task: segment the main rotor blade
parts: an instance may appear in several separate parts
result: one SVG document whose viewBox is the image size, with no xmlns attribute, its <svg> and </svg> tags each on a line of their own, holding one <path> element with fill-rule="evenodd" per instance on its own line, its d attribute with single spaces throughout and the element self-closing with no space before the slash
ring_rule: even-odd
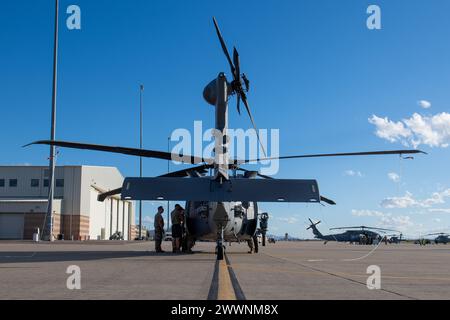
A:
<svg viewBox="0 0 450 320">
<path fill-rule="evenodd" d="M 370 229 L 374 230 L 387 231 L 397 232 L 400 233 L 400 231 L 392 229 L 379 228 L 373 227 L 365 227 L 365 229 Z"/>
<path fill-rule="evenodd" d="M 240 109 L 240 102 L 241 98 L 239 93 L 237 93 L 237 110 L 239 115 L 241 114 Z"/>
<path fill-rule="evenodd" d="M 233 61 L 235 69 L 235 75 L 234 73 L 235 79 L 235 80 L 240 82 L 240 63 L 239 54 L 236 48 L 234 46 L 233 48 Z"/>
<path fill-rule="evenodd" d="M 245 106 L 250 119 L 253 127 L 256 133 L 258 141 L 260 145 L 264 155 L 264 157 L 267 157 L 267 155 L 263 145 L 260 139 L 259 133 L 255 123 L 252 115 L 250 109 L 245 92 L 242 90 L 240 93 L 242 100 Z"/>
<path fill-rule="evenodd" d="M 248 160 L 234 160 L 234 163 L 238 165 L 246 163 L 262 161 L 267 160 L 273 160 L 277 159 L 281 160 L 285 159 L 308 158 L 327 157 L 350 156 L 358 156 L 381 155 L 392 155 L 396 154 L 400 155 L 407 154 L 419 154 L 417 153 L 428 154 L 420 150 L 392 150 L 390 151 L 384 151 L 362 152 L 343 153 L 323 154 L 315 154 L 303 155 L 285 156 L 277 157 L 263 158 Z"/>
<path fill-rule="evenodd" d="M 399 231 L 391 229 L 387 229 L 374 227 L 362 226 L 354 226 L 350 227 L 344 227 L 330 228 L 330 230 L 348 229 L 363 229 L 361 230 L 368 229 L 375 230 L 388 231 L 399 232 Z"/>
<path fill-rule="evenodd" d="M 107 198 L 114 195 L 119 194 L 121 194 L 122 190 L 121 186 L 120 188 L 114 189 L 110 191 L 99 194 L 97 198 L 98 200 L 98 201 L 102 202 Z"/>
<path fill-rule="evenodd" d="M 332 200 L 322 196 L 320 196 L 320 200 L 331 205 L 336 205 L 336 202 Z"/>
<path fill-rule="evenodd" d="M 185 163 L 195 164 L 205 162 L 211 164 L 215 161 L 212 159 L 204 159 L 199 157 L 187 155 L 179 155 L 172 153 L 151 150 L 132 148 L 115 146 L 111 146 L 92 144 L 62 141 L 44 140 L 33 142 L 24 146 L 25 147 L 36 144 L 51 145 L 62 147 L 78 149 L 82 149 L 100 151 L 130 155 L 143 157 L 154 158 L 158 159 L 179 161 Z"/>
<path fill-rule="evenodd" d="M 222 49 L 229 63 L 233 78 L 235 78 L 235 68 L 232 61 L 225 43 L 220 31 L 218 24 L 214 16 L 213 19 L 213 20 L 218 37 L 221 44 Z"/>
<path fill-rule="evenodd" d="M 235 75 L 234 79 L 240 83 L 241 79 L 240 81 L 240 64 L 239 55 L 235 47 L 233 49 L 233 60 L 235 68 Z M 240 114 L 240 99 L 241 101 L 240 93 L 241 92 L 238 92 L 243 90 L 239 89 L 237 91 L 237 109 L 239 116 Z M 238 88 L 242 88 L 242 85 L 240 84 Z"/>
</svg>

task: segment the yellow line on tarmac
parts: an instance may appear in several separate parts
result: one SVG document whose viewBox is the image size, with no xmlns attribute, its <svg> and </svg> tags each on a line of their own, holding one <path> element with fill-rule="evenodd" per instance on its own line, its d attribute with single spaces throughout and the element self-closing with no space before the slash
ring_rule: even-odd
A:
<svg viewBox="0 0 450 320">
<path fill-rule="evenodd" d="M 231 280 L 226 260 L 224 259 L 219 262 L 218 283 L 218 300 L 237 300 Z"/>
</svg>

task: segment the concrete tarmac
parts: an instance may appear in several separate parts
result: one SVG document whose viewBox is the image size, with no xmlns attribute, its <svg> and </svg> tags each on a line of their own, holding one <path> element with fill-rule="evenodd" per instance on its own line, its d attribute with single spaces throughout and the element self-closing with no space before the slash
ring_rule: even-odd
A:
<svg viewBox="0 0 450 320">
<path fill-rule="evenodd" d="M 325 245 L 321 242 L 279 242 L 261 247 L 259 254 L 248 254 L 246 244 L 233 244 L 226 247 L 227 263 L 216 263 L 213 243 L 197 243 L 192 254 L 154 253 L 154 242 L 122 242 L 110 241 L 37 243 L 27 242 L 2 242 L 0 244 L 0 299 L 137 299 L 202 300 L 220 297 L 233 297 L 239 299 L 287 299 L 291 300 L 306 299 L 450 299 L 450 245 L 429 245 L 422 247 L 412 244 L 369 246 L 352 245 L 332 242 Z M 79 266 L 81 273 L 81 290 L 68 290 L 67 285 L 67 268 L 72 265 Z M 381 278 L 381 289 L 372 291 L 367 288 L 368 270 L 370 266 L 379 267 Z M 165 241 L 163 250 L 171 251 L 171 244 Z"/>
</svg>

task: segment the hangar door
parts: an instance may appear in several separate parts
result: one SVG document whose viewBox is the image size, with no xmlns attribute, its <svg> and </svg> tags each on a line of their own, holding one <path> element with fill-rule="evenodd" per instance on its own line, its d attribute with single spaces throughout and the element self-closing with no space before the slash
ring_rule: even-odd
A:
<svg viewBox="0 0 450 320">
<path fill-rule="evenodd" d="M 6 214 L 0 213 L 0 239 L 23 239 L 24 219 L 24 214 Z"/>
</svg>

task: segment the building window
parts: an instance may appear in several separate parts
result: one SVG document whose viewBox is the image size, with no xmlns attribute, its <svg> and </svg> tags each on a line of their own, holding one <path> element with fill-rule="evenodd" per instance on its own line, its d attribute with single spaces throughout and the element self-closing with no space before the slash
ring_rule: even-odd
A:
<svg viewBox="0 0 450 320">
<path fill-rule="evenodd" d="M 44 179 L 44 181 L 43 186 L 48 188 L 49 186 L 49 179 Z"/>
<path fill-rule="evenodd" d="M 64 187 L 64 179 L 56 179 L 56 187 Z"/>
<path fill-rule="evenodd" d="M 5 187 L 5 179 L 0 179 L 0 187 Z"/>
<path fill-rule="evenodd" d="M 39 187 L 39 179 L 31 179 L 31 187 Z"/>
<path fill-rule="evenodd" d="M 18 183 L 18 180 L 16 179 L 9 179 L 9 187 L 17 187 Z"/>
</svg>

